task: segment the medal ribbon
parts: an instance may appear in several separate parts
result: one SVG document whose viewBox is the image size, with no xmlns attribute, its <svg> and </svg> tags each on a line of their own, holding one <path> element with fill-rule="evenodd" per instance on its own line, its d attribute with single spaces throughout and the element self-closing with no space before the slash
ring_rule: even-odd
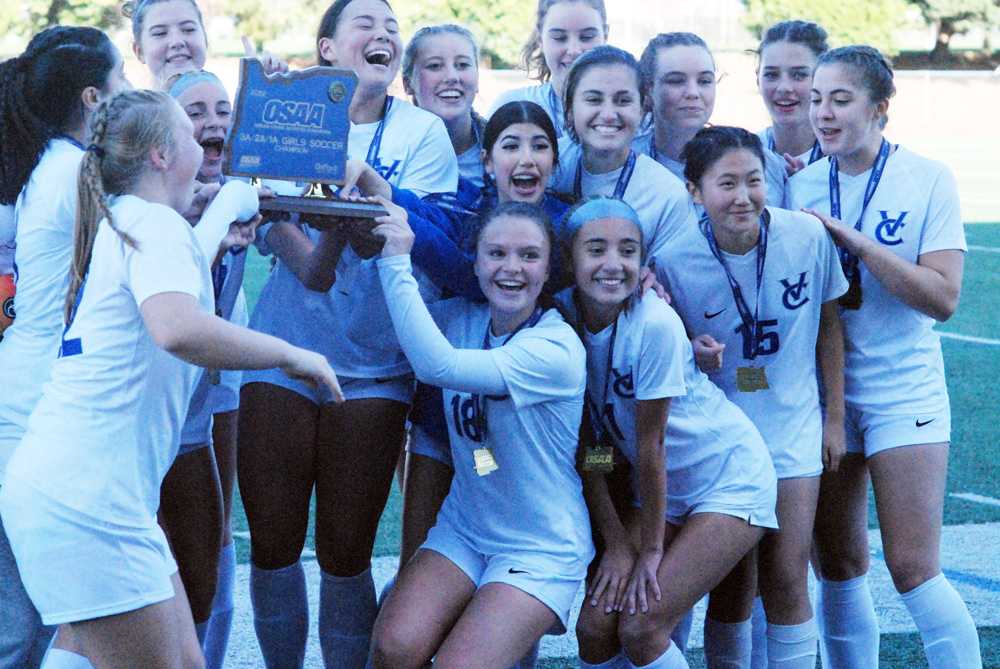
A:
<svg viewBox="0 0 1000 669">
<path fill-rule="evenodd" d="M 866 210 L 875 194 L 884 171 L 890 152 L 890 144 L 883 138 L 865 190 L 861 211 L 854 226 L 855 230 L 861 231 Z M 832 217 L 841 220 L 841 201 L 839 181 L 839 165 L 836 156 L 830 156 L 829 189 L 830 209 Z M 843 269 L 848 280 L 856 280 L 854 275 L 858 270 L 858 258 L 844 249 L 838 248 Z"/>
<path fill-rule="evenodd" d="M 622 200 L 633 174 L 637 158 L 635 153 L 631 149 L 618 177 L 615 188 L 611 197 L 618 200 Z M 574 198 L 578 201 L 583 198 L 582 189 L 582 184 L 583 158 L 581 157 L 577 163 L 574 184 Z"/>
<path fill-rule="evenodd" d="M 706 238 L 711 252 L 721 265 L 725 273 L 732 292 L 735 303 L 745 330 L 745 342 L 749 342 L 749 348 L 743 352 L 751 361 L 757 356 L 757 344 L 760 298 L 767 250 L 768 216 L 766 208 L 759 218 L 759 236 L 756 246 L 756 293 L 755 308 L 752 315 L 743 295 L 740 285 L 732 273 L 719 247 L 707 213 L 703 216 L 699 223 L 701 231 Z"/>
<path fill-rule="evenodd" d="M 607 429 L 604 423 L 601 409 L 607 405 L 610 385 L 613 368 L 613 358 L 618 326 L 618 318 L 616 317 L 611 334 L 606 365 L 606 373 L 602 398 L 599 405 L 595 402 L 589 387 L 585 393 L 586 406 L 591 419 L 592 427 L 595 433 L 596 445 L 600 447 Z"/>
<path fill-rule="evenodd" d="M 497 401 L 506 400 L 506 395 L 493 396 L 476 394 L 472 394 L 474 416 L 473 420 L 478 429 L 484 444 L 486 439 L 487 422 L 486 417 L 486 401 L 490 399 Z M 541 307 L 537 307 L 531 316 L 523 322 L 505 338 L 501 345 L 505 345 L 523 329 L 533 327 L 538 323 L 543 313 Z M 490 334 L 492 326 L 492 319 L 490 319 L 485 330 L 482 349 L 491 350 Z"/>
<path fill-rule="evenodd" d="M 383 105 L 382 114 L 367 153 L 366 162 L 374 167 L 378 160 L 384 131 L 393 101 L 393 96 L 387 95 Z"/>
<path fill-rule="evenodd" d="M 550 82 L 548 96 L 551 113 L 556 131 L 557 137 L 561 137 L 564 135 L 565 117 L 562 111 L 562 103 Z"/>
</svg>

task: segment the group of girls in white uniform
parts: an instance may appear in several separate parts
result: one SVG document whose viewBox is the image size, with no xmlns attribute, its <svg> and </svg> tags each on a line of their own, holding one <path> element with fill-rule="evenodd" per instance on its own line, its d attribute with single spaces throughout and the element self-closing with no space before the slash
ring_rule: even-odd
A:
<svg viewBox="0 0 1000 669">
<path fill-rule="evenodd" d="M 231 110 L 229 92 L 205 66 L 206 31 L 196 0 L 142 0 L 131 7 L 135 51 L 161 92 L 130 90 L 118 51 L 97 29 L 56 27 L 37 34 L 22 55 L 0 64 L 0 120 L 7 138 L 0 161 L 0 249 L 0 274 L 16 276 L 17 315 L 0 344 L 0 365 L 9 384 L 0 406 L 0 667 L 222 667 L 232 613 L 233 547 L 229 516 L 236 477 L 250 526 L 252 617 L 265 667 L 302 667 L 309 627 L 302 554 L 313 493 L 320 572 L 319 638 L 326 667 L 534 667 L 541 636 L 565 631 L 579 589 L 587 593 L 576 625 L 580 667 L 683 667 L 692 606 L 709 594 L 704 643 L 708 667 L 813 668 L 818 650 L 829 667 L 877 667 L 879 632 L 867 580 L 867 481 L 872 477 L 889 571 L 920 632 L 930 667 L 981 667 L 975 624 L 938 564 L 950 425 L 940 345 L 931 327 L 957 308 L 965 247 L 955 185 L 948 170 L 883 138 L 893 85 L 891 65 L 870 46 L 827 50 L 825 32 L 813 23 L 788 20 L 766 31 L 759 52 L 759 87 L 774 125 L 759 134 L 709 125 L 718 80 L 709 46 L 695 34 L 669 33 L 653 37 L 639 59 L 610 45 L 603 0 L 541 0 L 524 62 L 542 84 L 502 95 L 485 120 L 475 112 L 479 51 L 471 32 L 454 24 L 422 28 L 405 48 L 387 0 L 335 0 L 319 20 L 317 62 L 355 70 L 345 195 L 375 197 L 387 210 L 372 229 L 347 219 L 320 232 L 297 218 L 261 221 L 257 200 L 270 194 L 220 172 Z M 378 603 L 370 569 L 375 531 L 399 462 L 405 499 L 400 572 Z M 273 257 L 271 273 L 248 323 L 241 283 L 248 244 Z M 815 618 L 806 583 L 811 554 L 820 583 Z M 401 68 L 408 102 L 387 92 Z M 282 60 L 262 54 L 268 72 L 288 69 Z"/>
</svg>

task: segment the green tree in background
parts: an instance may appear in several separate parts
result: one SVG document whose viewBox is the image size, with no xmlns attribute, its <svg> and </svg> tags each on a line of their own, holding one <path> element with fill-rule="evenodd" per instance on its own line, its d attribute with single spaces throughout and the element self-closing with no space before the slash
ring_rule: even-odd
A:
<svg viewBox="0 0 1000 669">
<path fill-rule="evenodd" d="M 46 27 L 58 24 L 87 25 L 105 29 L 119 25 L 122 20 L 120 13 L 120 4 L 118 0 L 4 0 L 0 13 L 0 34 L 13 33 L 23 37 L 28 37 Z"/>
<path fill-rule="evenodd" d="M 1000 22 L 1000 0 L 909 0 L 919 8 L 926 22 L 935 28 L 935 44 L 930 53 L 933 62 L 944 62 L 950 57 L 949 48 L 952 37 L 956 34 L 961 34 L 973 28 L 984 28 L 987 36 L 983 49 L 989 51 L 989 29 Z"/>
<path fill-rule="evenodd" d="M 903 0 L 744 0 L 747 7 L 745 24 L 755 35 L 759 35 L 775 22 L 792 18 L 811 20 L 821 24 L 828 32 L 833 46 L 862 43 L 875 46 L 887 53 L 894 53 L 896 49 L 892 34 L 907 23 L 908 4 Z"/>
</svg>

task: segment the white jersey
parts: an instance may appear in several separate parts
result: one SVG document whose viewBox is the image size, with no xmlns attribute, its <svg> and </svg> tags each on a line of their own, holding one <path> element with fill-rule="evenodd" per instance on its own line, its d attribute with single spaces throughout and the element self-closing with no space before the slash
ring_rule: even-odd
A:
<svg viewBox="0 0 1000 669">
<path fill-rule="evenodd" d="M 645 299 L 634 300 L 630 307 L 621 311 L 615 323 L 598 333 L 585 332 L 588 374 L 587 395 L 593 411 L 600 411 L 603 429 L 634 467 L 639 463 L 636 415 L 637 401 L 671 398 L 665 435 L 667 483 L 666 516 L 682 520 L 697 503 L 719 489 L 729 491 L 734 498 L 755 497 L 754 487 L 763 499 L 773 495 L 774 473 L 759 435 L 751 422 L 696 366 L 691 346 L 679 317 L 664 300 L 651 296 Z M 571 313 L 575 312 L 571 288 L 559 294 L 559 299 Z M 755 524 L 773 525 L 773 503 L 768 511 L 755 518 Z M 738 480 L 725 480 L 733 459 L 740 461 Z"/>
<path fill-rule="evenodd" d="M 68 284 L 68 274 L 73 252 L 79 166 L 84 154 L 78 146 L 66 139 L 54 139 L 49 144 L 17 200 L 15 211 L 16 230 L 17 294 L 15 298 L 17 317 L 0 342 L 0 364 L 5 388 L 0 400 L 0 473 L 23 434 L 30 414 L 41 395 L 42 384 L 48 379 L 51 365 L 59 353 L 59 342 L 64 323 L 64 308 Z"/>
<path fill-rule="evenodd" d="M 541 84 L 510 90 L 500 94 L 494 101 L 489 111 L 489 116 L 493 115 L 500 106 L 510 102 L 523 100 L 532 102 L 539 105 L 549 115 L 556 131 L 557 138 L 561 139 L 568 134 L 565 124 L 565 117 L 562 100 L 549 81 Z"/>
<path fill-rule="evenodd" d="M 139 308 L 151 296 L 174 291 L 195 297 L 203 311 L 212 311 L 212 290 L 209 266 L 188 223 L 170 208 L 127 195 L 117 198 L 111 209 L 117 226 L 136 241 L 138 248 L 131 248 L 102 220 L 95 239 L 92 259 L 76 315 L 63 337 L 62 354 L 52 366 L 51 376 L 29 420 L 26 435 L 7 466 L 7 480 L 21 481 L 57 503 L 101 521 L 134 527 L 148 525 L 158 510 L 160 483 L 173 462 L 198 369 L 158 348 L 146 328 Z"/>
<path fill-rule="evenodd" d="M 862 260 L 860 264 L 862 299 L 861 309 L 841 309 L 845 335 L 845 401 L 850 405 L 886 414 L 903 414 L 934 410 L 948 404 L 940 339 L 933 329 L 934 319 L 903 303 L 870 274 Z M 901 146 L 888 159 L 879 186 L 865 213 L 862 232 L 908 262 L 916 263 L 922 254 L 945 250 L 967 250 L 954 175 L 942 164 L 919 156 Z M 830 214 L 829 158 L 824 158 L 796 174 L 790 182 L 793 208 L 809 207 Z M 845 225 L 856 224 L 871 170 L 852 177 L 840 172 L 841 207 Z"/>
<path fill-rule="evenodd" d="M 785 159 L 767 148 L 765 143 L 764 148 L 764 162 L 765 182 L 767 189 L 766 204 L 775 207 L 785 207 L 787 203 L 787 185 L 788 179 Z M 683 184 L 687 182 L 684 174 L 685 164 L 653 150 L 654 144 L 654 133 L 635 138 L 632 145 L 634 151 L 651 157 L 680 179 Z"/>
<path fill-rule="evenodd" d="M 15 238 L 16 229 L 15 218 L 15 209 L 14 205 L 0 205 L 0 275 L 8 275 L 13 274 L 14 270 Z"/>
<path fill-rule="evenodd" d="M 696 225 L 695 213 L 683 183 L 647 156 L 637 153 L 633 174 L 629 180 L 622 199 L 635 210 L 642 224 L 644 246 L 647 258 L 655 258 L 665 247 L 670 239 L 684 229 Z M 567 137 L 559 140 L 559 167 L 551 179 L 550 188 L 558 193 L 574 196 L 576 171 L 582 159 L 582 148 Z M 581 191 L 584 198 L 599 195 L 612 196 L 624 168 L 600 175 L 592 175 L 585 168 L 581 170 Z"/>
<path fill-rule="evenodd" d="M 693 336 L 708 334 L 726 347 L 721 369 L 708 375 L 757 426 L 772 455 L 779 479 L 821 474 L 822 427 L 816 373 L 816 345 L 822 304 L 840 296 L 848 289 L 834 243 L 818 219 L 811 215 L 768 207 L 770 216 L 758 314 L 763 336 L 757 351 L 748 358 L 741 329 L 742 323 L 727 277 L 699 226 L 676 238 L 657 263 L 658 275 L 672 296 L 672 303 Z M 758 307 L 757 282 L 757 252 L 755 248 L 741 256 L 720 251 L 743 294 L 751 315 Z M 741 393 L 737 383 L 738 368 L 764 367 L 769 389 Z"/>
<path fill-rule="evenodd" d="M 461 154 L 457 156 L 458 168 L 460 177 L 472 183 L 479 188 L 484 187 L 484 170 L 481 153 L 482 151 L 482 131 L 479 126 L 478 116 L 473 116 L 472 122 L 476 140 L 471 147 L 466 150 Z"/>
<path fill-rule="evenodd" d="M 410 367 L 400 349 L 391 328 L 384 319 L 376 341 L 355 335 L 370 330 L 351 321 L 367 319 L 369 295 L 355 285 L 359 276 L 377 273 L 373 260 L 361 260 L 349 246 L 344 250 L 336 269 L 336 282 L 327 293 L 307 290 L 291 270 L 279 259 L 273 269 L 250 321 L 251 328 L 279 337 L 290 343 L 324 354 L 338 375 L 367 379 L 395 377 L 409 373 Z M 375 167 L 392 185 L 423 195 L 456 191 L 458 182 L 457 162 L 450 139 L 440 118 L 403 100 L 395 98 L 386 118 Z M 351 125 L 348 146 L 349 157 L 365 159 L 372 150 L 379 123 Z M 243 374 L 243 384 L 259 381 L 282 384 L 289 383 L 287 377 L 268 372 L 248 371 Z M 263 255 L 271 254 L 267 241 L 267 229 L 258 235 L 256 246 Z M 303 225 L 304 232 L 315 242 L 321 233 Z M 433 297 L 430 282 L 426 282 L 427 297 Z"/>
<path fill-rule="evenodd" d="M 461 390 L 443 388 L 443 401 L 455 471 L 452 485 L 437 518 L 459 533 L 464 542 L 485 556 L 534 550 L 556 558 L 566 571 L 581 579 L 594 552 L 581 481 L 575 467 L 578 437 L 586 381 L 584 349 L 578 337 L 555 309 L 544 312 L 534 326 L 525 327 L 510 337 L 489 337 L 490 351 L 482 350 L 490 323 L 489 306 L 456 299 L 430 305 L 448 343 L 445 356 L 466 379 Z M 426 341 L 442 337 L 417 296 L 408 256 L 396 256 L 379 260 L 380 278 L 397 319 L 393 322 L 409 334 L 405 347 L 433 368 L 439 368 Z M 499 469 L 483 476 L 477 474 L 475 450 L 489 448 Z M 422 376 L 416 363 L 420 380 L 437 385 L 463 385 L 461 380 Z M 485 416 L 485 435 L 476 419 L 476 391 Z M 490 390 L 480 386 L 488 377 L 499 377 L 501 388 Z"/>
</svg>

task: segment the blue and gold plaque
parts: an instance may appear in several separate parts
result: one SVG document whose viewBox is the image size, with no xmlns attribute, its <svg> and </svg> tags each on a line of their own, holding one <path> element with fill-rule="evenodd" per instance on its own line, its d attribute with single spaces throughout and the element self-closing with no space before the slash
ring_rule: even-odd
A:
<svg viewBox="0 0 1000 669">
<path fill-rule="evenodd" d="M 357 84 L 357 77 L 354 71 L 324 66 L 319 66 L 282 74 L 266 75 L 259 59 L 243 58 L 232 129 L 224 151 L 224 172 L 229 175 L 312 184 L 338 184 L 344 181 L 350 124 L 349 109 Z M 319 197 L 300 197 L 281 196 L 261 201 L 262 210 L 274 210 L 330 217 L 370 218 L 386 213 L 381 206 L 369 203 Z"/>
</svg>

